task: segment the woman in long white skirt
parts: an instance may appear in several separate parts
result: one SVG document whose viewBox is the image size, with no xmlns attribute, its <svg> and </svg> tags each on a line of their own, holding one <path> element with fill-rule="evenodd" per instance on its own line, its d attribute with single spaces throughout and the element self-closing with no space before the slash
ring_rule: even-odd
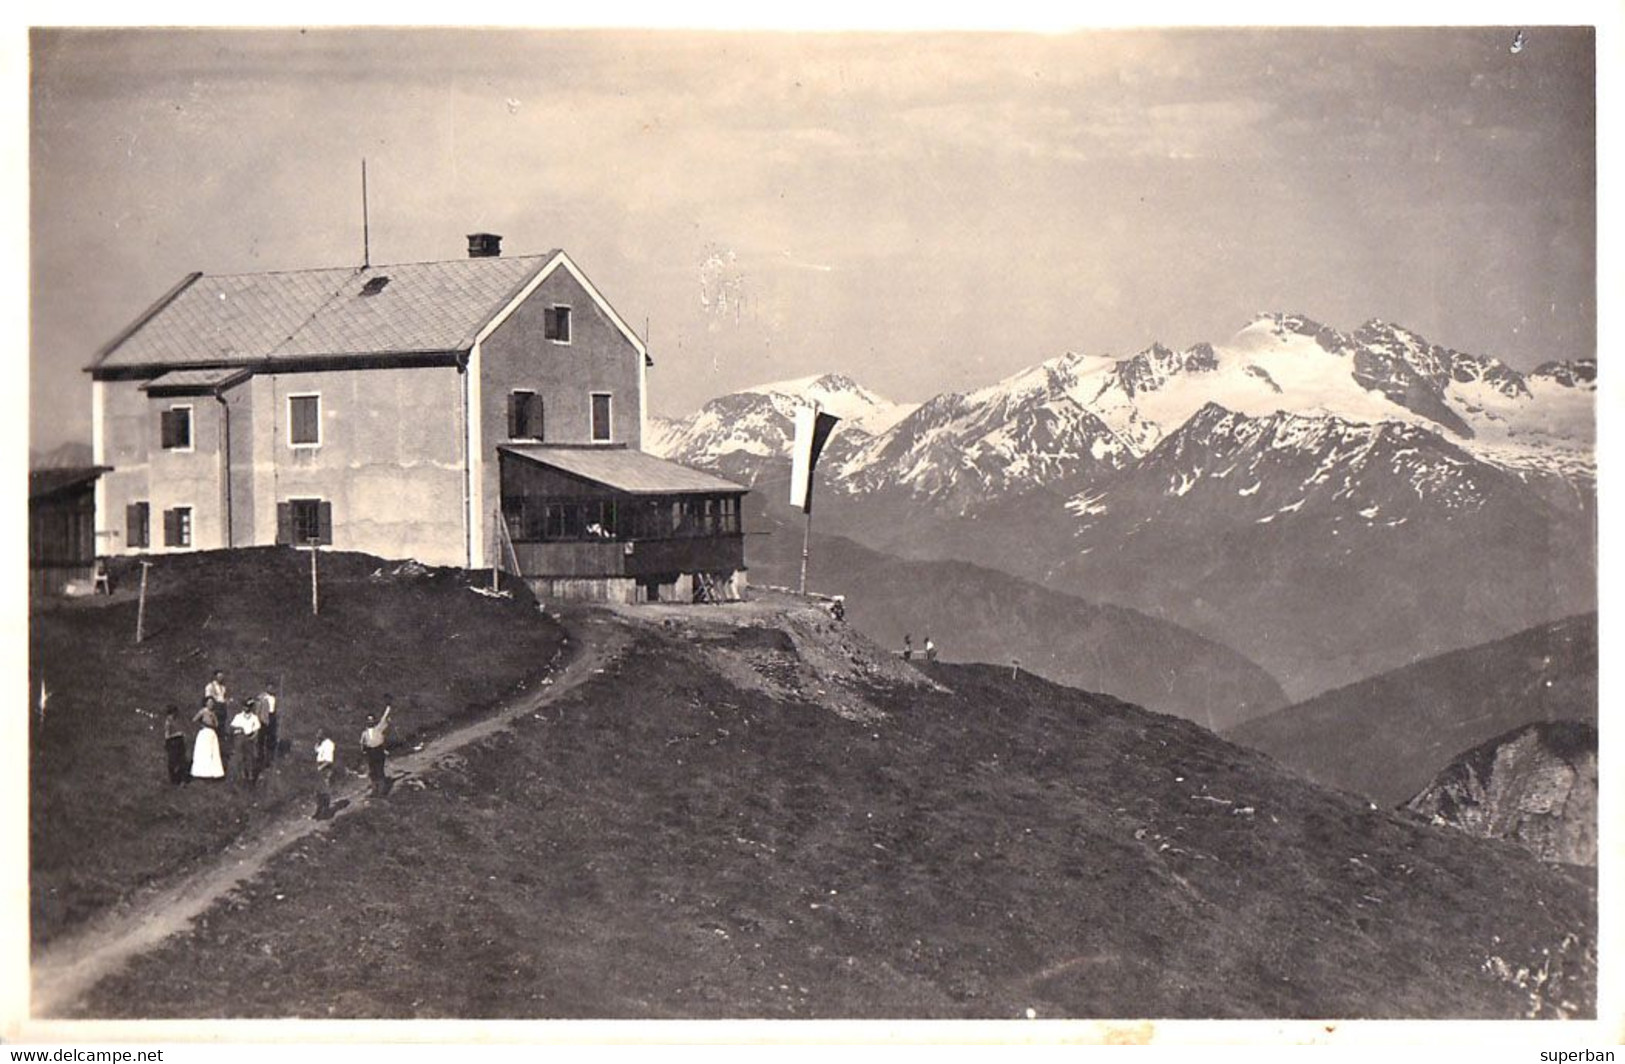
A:
<svg viewBox="0 0 1625 1064">
<path fill-rule="evenodd" d="M 193 778 L 210 779 L 224 778 L 225 774 L 221 758 L 217 729 L 218 721 L 211 702 L 206 701 L 203 707 L 192 719 L 200 725 L 195 741 L 190 774 Z"/>
</svg>

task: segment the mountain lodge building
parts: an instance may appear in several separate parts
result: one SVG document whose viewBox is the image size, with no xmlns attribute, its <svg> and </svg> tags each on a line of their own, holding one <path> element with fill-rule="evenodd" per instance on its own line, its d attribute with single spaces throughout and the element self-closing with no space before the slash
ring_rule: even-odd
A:
<svg viewBox="0 0 1625 1064">
<path fill-rule="evenodd" d="M 501 256 L 499 236 L 481 233 L 469 236 L 469 257 L 450 261 L 231 275 L 190 274 L 103 348 L 92 366 L 94 463 L 110 469 L 95 482 L 95 533 L 99 554 L 161 553 L 275 544 L 320 545 L 431 564 L 518 570 L 543 597 L 624 601 L 737 597 L 745 579 L 739 485 L 641 452 L 650 361 L 645 345 L 562 249 L 537 256 Z"/>
</svg>

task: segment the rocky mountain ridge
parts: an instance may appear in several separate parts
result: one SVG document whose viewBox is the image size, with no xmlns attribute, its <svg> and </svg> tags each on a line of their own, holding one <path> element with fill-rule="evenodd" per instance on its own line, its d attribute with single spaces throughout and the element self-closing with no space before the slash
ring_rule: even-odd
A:
<svg viewBox="0 0 1625 1064">
<path fill-rule="evenodd" d="M 1593 866 L 1597 864 L 1599 802 L 1597 729 L 1590 724 L 1573 721 L 1544 721 L 1528 724 L 1490 740 L 1454 759 L 1424 790 L 1410 800 L 1405 807 L 1438 823 L 1454 826 L 1475 836 L 1512 840 L 1547 861 Z"/>
<path fill-rule="evenodd" d="M 1430 342 L 1402 326 L 1372 321 L 1347 334 L 1297 314 L 1262 314 L 1222 345 L 1197 344 L 1181 352 L 1156 344 L 1125 360 L 1068 353 L 975 391 L 936 396 L 882 429 L 870 423 L 838 428 L 820 470 L 821 527 L 900 557 L 962 560 L 1002 570 L 1082 597 L 1141 609 L 1233 646 L 1274 673 L 1296 698 L 1437 653 L 1592 608 L 1595 602 L 1595 361 L 1552 361 L 1528 373 Z M 756 484 L 783 475 L 791 404 L 760 421 L 736 417 L 754 435 L 731 449 L 713 438 L 666 454 Z M 853 403 L 884 404 L 847 380 Z M 763 409 L 761 397 L 719 399 Z"/>
</svg>

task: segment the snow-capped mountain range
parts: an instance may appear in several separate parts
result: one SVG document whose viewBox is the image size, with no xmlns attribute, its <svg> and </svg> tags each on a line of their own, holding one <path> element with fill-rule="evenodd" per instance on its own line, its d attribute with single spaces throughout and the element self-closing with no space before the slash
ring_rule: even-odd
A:
<svg viewBox="0 0 1625 1064">
<path fill-rule="evenodd" d="M 677 458 L 689 464 L 711 468 L 727 468 L 751 459 L 788 457 L 793 436 L 794 411 L 800 406 L 813 406 L 840 417 L 842 442 L 836 454 L 893 427 L 916 409 L 916 405 L 892 403 L 875 395 L 844 375 L 828 374 L 766 384 L 711 400 L 698 413 L 681 420 L 652 417 L 644 447 L 650 453 Z"/>
<path fill-rule="evenodd" d="M 1551 362 L 1524 374 L 1497 360 L 1441 347 L 1398 325 L 1372 321 L 1348 335 L 1299 315 L 1261 314 L 1222 345 L 1197 344 L 1179 353 L 1157 343 L 1129 358 L 1067 353 L 968 394 L 944 394 L 916 406 L 891 403 L 839 374 L 782 382 L 720 397 L 686 420 L 653 420 L 647 449 L 688 463 L 739 472 L 744 459 L 786 456 L 795 406 L 814 404 L 843 418 L 824 466 L 825 478 L 839 489 L 857 494 L 894 487 L 970 505 L 991 495 L 1118 471 L 1137 462 L 1210 403 L 1248 419 L 1291 415 L 1363 426 L 1397 421 L 1437 434 L 1491 465 L 1522 474 L 1594 480 L 1595 361 Z"/>
<path fill-rule="evenodd" d="M 1347 334 L 1296 314 L 1265 314 L 1223 342 L 1174 351 L 1158 343 L 1126 359 L 1067 353 L 970 393 L 939 395 L 913 408 L 886 401 L 842 376 L 808 378 L 721 397 L 687 420 L 651 426 L 648 449 L 773 492 L 786 472 L 795 406 L 811 401 L 843 418 L 819 468 L 822 527 L 893 554 L 970 561 L 1169 619 L 1243 651 L 1274 673 L 1295 698 L 1436 652 L 1595 607 L 1595 360 L 1553 361 L 1523 373 L 1493 358 L 1447 349 L 1395 324 L 1372 321 Z"/>
</svg>

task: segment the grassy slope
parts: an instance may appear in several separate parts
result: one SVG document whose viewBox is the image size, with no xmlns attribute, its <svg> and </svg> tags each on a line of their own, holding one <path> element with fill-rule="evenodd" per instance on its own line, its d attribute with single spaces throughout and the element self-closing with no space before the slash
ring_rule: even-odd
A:
<svg viewBox="0 0 1625 1064">
<path fill-rule="evenodd" d="M 1509 1016 L 1595 1009 L 1594 890 L 1512 847 L 1434 829 L 1313 786 L 1189 723 L 994 667 L 940 665 L 928 670 L 954 693 L 889 689 L 872 695 L 889 716 L 868 724 L 731 685 L 717 677 L 699 645 L 646 633 L 616 665 L 473 755 L 300 843 L 255 884 L 94 992 L 85 1014 L 155 1016 L 776 1017 L 1077 1016 Z M 757 639 L 749 652 L 759 671 L 788 650 Z"/>
<path fill-rule="evenodd" d="M 1593 613 L 1525 630 L 1508 638 L 1430 658 L 1318 696 L 1226 731 L 1227 738 L 1262 750 L 1320 783 L 1361 792 L 1387 805 L 1403 803 L 1427 785 L 1456 756 L 1499 734 L 1535 720 L 1597 720 L 1598 676 L 1597 614 Z"/>
<path fill-rule="evenodd" d="M 308 559 L 285 551 L 261 550 L 159 558 L 150 573 L 145 642 L 136 646 L 133 577 L 117 598 L 54 605 L 35 611 L 30 624 L 31 707 L 36 707 L 42 665 L 50 695 L 43 727 L 32 714 L 30 771 L 31 925 L 35 946 L 159 876 L 217 854 L 243 829 L 289 807 L 303 809 L 311 802 L 310 749 L 318 726 L 328 726 L 354 766 L 365 712 L 379 708 L 383 694 L 396 694 L 395 740 L 404 743 L 513 692 L 516 685 L 544 670 L 558 647 L 561 630 L 540 616 L 524 588 L 508 601 L 469 593 L 461 573 L 445 570 L 387 579 L 371 578 L 381 561 L 361 555 L 322 555 L 322 613 L 311 617 Z M 188 719 L 214 667 L 224 668 L 233 699 L 257 692 L 268 677 L 282 679 L 282 739 L 290 742 L 299 772 L 272 772 L 251 792 L 224 781 L 199 781 L 177 789 L 166 778 L 161 715 L 165 704 L 176 703 Z"/>
</svg>

